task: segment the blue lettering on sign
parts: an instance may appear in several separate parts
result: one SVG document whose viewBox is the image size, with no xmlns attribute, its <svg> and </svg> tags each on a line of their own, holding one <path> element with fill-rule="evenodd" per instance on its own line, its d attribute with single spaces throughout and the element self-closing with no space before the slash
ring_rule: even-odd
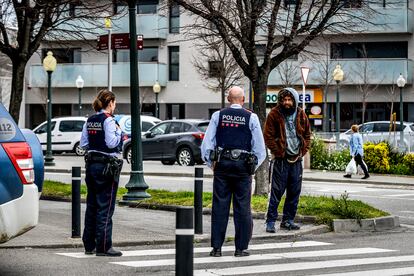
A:
<svg viewBox="0 0 414 276">
<path fill-rule="evenodd" d="M 311 95 L 309 94 L 305 94 L 305 101 L 306 103 L 310 103 L 311 101 Z M 299 94 L 299 100 L 302 104 L 303 100 L 303 94 Z"/>
</svg>

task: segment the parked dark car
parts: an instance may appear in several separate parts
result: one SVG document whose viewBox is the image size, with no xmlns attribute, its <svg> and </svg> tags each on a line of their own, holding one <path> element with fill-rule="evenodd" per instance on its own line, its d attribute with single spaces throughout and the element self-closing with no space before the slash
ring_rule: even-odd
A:
<svg viewBox="0 0 414 276">
<path fill-rule="evenodd" d="M 143 160 L 159 160 L 165 165 L 172 165 L 177 161 L 179 165 L 186 166 L 191 166 L 195 164 L 202 164 L 200 148 L 206 130 L 209 123 L 209 121 L 192 119 L 187 119 L 183 120 L 174 120 L 164 121 L 149 129 L 142 137 Z M 124 142 L 123 149 L 123 158 L 130 162 L 131 158 L 131 139 L 129 139 Z"/>
</svg>

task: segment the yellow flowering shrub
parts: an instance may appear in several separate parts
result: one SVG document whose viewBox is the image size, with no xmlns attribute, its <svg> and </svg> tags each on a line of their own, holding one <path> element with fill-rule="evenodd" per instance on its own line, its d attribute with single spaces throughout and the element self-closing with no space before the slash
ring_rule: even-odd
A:
<svg viewBox="0 0 414 276">
<path fill-rule="evenodd" d="M 410 174 L 414 174 L 414 153 L 409 153 L 405 155 L 403 159 L 403 164 L 410 168 Z"/>
<path fill-rule="evenodd" d="M 386 143 L 381 142 L 381 143 L 376 144 L 370 143 L 365 143 L 363 147 L 364 149 L 364 160 L 366 163 L 368 167 L 371 172 L 383 173 L 387 173 L 390 169 L 389 151 L 388 147 Z"/>
</svg>

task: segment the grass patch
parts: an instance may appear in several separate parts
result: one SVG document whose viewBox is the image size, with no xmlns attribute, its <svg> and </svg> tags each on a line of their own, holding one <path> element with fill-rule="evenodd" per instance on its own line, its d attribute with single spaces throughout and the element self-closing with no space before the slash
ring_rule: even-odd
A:
<svg viewBox="0 0 414 276">
<path fill-rule="evenodd" d="M 388 213 L 373 207 L 359 200 L 349 200 L 348 194 L 344 193 L 340 198 L 336 198 L 324 196 L 301 196 L 298 206 L 298 215 L 315 216 L 318 223 L 330 225 L 333 219 L 358 219 L 371 218 L 389 215 Z M 168 205 L 193 206 L 193 192 L 182 191 L 174 192 L 163 190 L 154 190 L 148 189 L 147 192 L 153 196 L 144 203 L 162 205 Z M 71 185 L 53 181 L 45 181 L 43 187 L 42 196 L 59 197 L 70 199 L 71 195 Z M 258 196 L 254 195 L 252 198 L 252 209 L 257 212 L 266 212 L 267 208 L 267 196 Z M 209 208 L 212 206 L 212 193 L 206 191 L 203 195 L 203 206 Z M 127 188 L 118 188 L 117 199 L 120 199 L 127 192 Z M 86 185 L 81 185 L 81 197 L 86 199 Z M 284 203 L 284 196 L 278 209 L 280 214 L 282 212 Z"/>
</svg>

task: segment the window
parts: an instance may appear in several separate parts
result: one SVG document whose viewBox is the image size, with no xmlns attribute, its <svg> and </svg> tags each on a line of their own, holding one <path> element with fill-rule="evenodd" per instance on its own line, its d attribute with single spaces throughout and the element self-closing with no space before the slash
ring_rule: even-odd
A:
<svg viewBox="0 0 414 276">
<path fill-rule="evenodd" d="M 205 132 L 206 132 L 207 128 L 209 124 L 208 122 L 203 122 L 205 123 L 200 123 L 197 127 L 200 131 Z"/>
<path fill-rule="evenodd" d="M 43 54 L 42 61 L 46 56 L 48 51 L 52 51 L 53 55 L 56 59 L 58 64 L 67 63 L 81 63 L 81 49 L 75 48 L 66 48 L 68 49 L 62 48 L 53 48 L 51 49 L 43 49 L 42 52 L 42 56 Z"/>
<path fill-rule="evenodd" d="M 151 130 L 151 133 L 155 135 L 161 135 L 165 133 L 167 129 L 170 124 L 171 123 L 164 123 L 162 124 L 161 124 L 155 127 Z"/>
<path fill-rule="evenodd" d="M 145 132 L 146 132 L 154 125 L 148 122 L 142 121 L 142 130 L 140 131 Z"/>
<path fill-rule="evenodd" d="M 219 78 L 221 75 L 223 71 L 223 65 L 222 61 L 209 61 L 209 77 L 212 78 Z"/>
<path fill-rule="evenodd" d="M 179 6 L 176 4 L 174 3 L 170 5 L 169 10 L 169 32 L 172 33 L 179 33 L 180 21 L 180 13 Z"/>
<path fill-rule="evenodd" d="M 177 46 L 169 46 L 169 80 L 172 81 L 179 81 L 179 47 Z"/>
<path fill-rule="evenodd" d="M 389 127 L 390 127 L 389 123 L 376 123 L 374 126 L 374 132 L 389 132 Z"/>
<path fill-rule="evenodd" d="M 369 133 L 373 131 L 374 125 L 372 124 L 364 124 L 360 129 L 361 132 Z"/>
<path fill-rule="evenodd" d="M 41 125 L 35 132 L 36 134 L 40 134 L 48 132 L 47 131 L 47 123 L 45 123 Z M 52 122 L 51 123 L 51 131 L 53 131 L 56 124 L 56 122 L 54 121 Z"/>
<path fill-rule="evenodd" d="M 138 56 L 138 61 L 141 62 L 157 62 L 158 60 L 158 47 L 144 47 L 143 50 L 139 51 Z M 129 50 L 114 50 L 114 62 L 128 62 L 130 61 Z"/>
<path fill-rule="evenodd" d="M 86 122 L 82 121 L 61 121 L 59 127 L 59 131 L 62 132 L 81 132 L 84 124 Z"/>
<path fill-rule="evenodd" d="M 343 7 L 346 8 L 361 8 L 363 3 L 362 0 L 341 0 L 342 3 L 343 1 Z"/>
<path fill-rule="evenodd" d="M 172 122 L 170 126 L 169 133 L 172 134 L 177 133 L 181 133 L 182 131 L 182 123 L 176 122 Z"/>
<path fill-rule="evenodd" d="M 184 127 L 183 125 L 184 129 L 182 130 L 185 132 L 191 131 L 190 130 L 192 127 L 192 125 L 185 123 L 183 123 Z"/>
<path fill-rule="evenodd" d="M 156 14 L 157 12 L 158 0 L 139 0 L 137 6 L 137 13 L 140 14 Z"/>
<path fill-rule="evenodd" d="M 401 41 L 399 42 L 372 42 L 350 43 L 331 43 L 331 59 L 347 59 L 374 58 L 408 58 L 408 41 Z"/>
</svg>

